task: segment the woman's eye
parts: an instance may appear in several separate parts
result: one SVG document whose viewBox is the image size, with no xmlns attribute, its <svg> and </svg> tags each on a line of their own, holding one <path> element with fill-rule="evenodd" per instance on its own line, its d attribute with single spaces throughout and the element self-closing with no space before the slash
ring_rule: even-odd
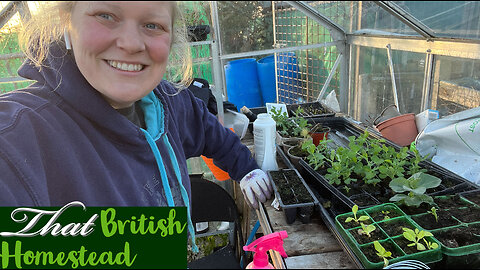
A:
<svg viewBox="0 0 480 270">
<path fill-rule="evenodd" d="M 146 28 L 154 30 L 157 29 L 159 29 L 159 26 L 157 24 L 151 23 L 149 23 L 145 25 Z"/>
<path fill-rule="evenodd" d="M 98 15 L 97 16 L 103 19 L 110 20 L 114 19 L 113 18 L 110 14 L 107 14 L 103 13 Z"/>
</svg>

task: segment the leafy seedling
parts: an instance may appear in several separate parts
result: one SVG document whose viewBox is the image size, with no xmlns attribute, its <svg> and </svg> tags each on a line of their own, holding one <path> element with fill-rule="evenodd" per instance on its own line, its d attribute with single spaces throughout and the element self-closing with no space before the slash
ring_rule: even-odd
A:
<svg viewBox="0 0 480 270">
<path fill-rule="evenodd" d="M 397 194 L 390 198 L 390 201 L 398 202 L 405 205 L 410 206 L 414 206 L 418 207 L 422 203 L 424 202 L 429 204 L 433 204 L 433 198 L 425 193 L 427 189 L 432 188 L 439 186 L 442 180 L 439 178 L 429 174 L 421 172 L 418 172 L 413 175 L 407 179 L 403 177 L 399 177 L 392 180 L 389 184 L 390 187 L 394 192 L 399 193 L 407 192 L 407 194 Z"/>
<path fill-rule="evenodd" d="M 424 237 L 423 239 L 426 245 L 427 249 L 435 249 L 439 247 L 439 245 L 438 244 L 434 242 L 431 242 L 427 241 Z"/>
<path fill-rule="evenodd" d="M 438 222 L 438 220 L 437 209 L 434 207 L 432 207 L 430 211 L 427 212 L 430 213 L 435 217 L 436 222 Z"/>
<path fill-rule="evenodd" d="M 371 223 L 370 225 L 366 225 L 362 223 L 361 222 L 361 227 L 363 228 L 359 229 L 358 228 L 358 233 L 360 234 L 364 234 L 368 236 L 369 237 L 371 237 L 371 233 L 377 228 L 373 225 Z"/>
<path fill-rule="evenodd" d="M 352 222 L 350 221 L 355 221 L 357 223 L 361 222 L 359 221 L 364 221 L 369 219 L 369 217 L 364 215 L 361 216 L 357 218 L 356 212 L 357 214 L 358 210 L 358 205 L 354 205 L 352 208 L 352 212 L 354 216 L 352 219 L 352 217 L 348 217 L 345 221 L 345 223 Z"/>
<path fill-rule="evenodd" d="M 426 250 L 426 247 L 421 243 L 420 242 L 421 240 L 428 236 L 433 236 L 433 234 L 427 231 L 422 230 L 422 231 L 418 230 L 418 228 L 415 228 L 415 231 L 412 230 L 408 228 L 402 228 L 404 232 L 403 233 L 404 238 L 413 243 L 411 243 L 406 246 L 416 246 L 417 250 L 421 251 Z M 438 247 L 437 243 L 431 243 L 426 245 L 429 247 L 429 250 L 432 246 L 434 244 Z M 423 241 L 427 242 L 426 240 Z"/>
<path fill-rule="evenodd" d="M 380 211 L 383 212 L 381 213 L 385 215 L 384 216 L 383 220 L 387 220 L 391 218 L 387 215 L 391 213 L 389 212 L 391 211 L 385 210 Z"/>
<path fill-rule="evenodd" d="M 375 248 L 377 252 L 376 254 L 381 258 L 383 259 L 384 263 L 384 267 L 388 266 L 389 262 L 387 258 L 391 258 L 392 257 L 392 253 L 391 252 L 386 250 L 378 241 L 374 241 L 373 243 Z"/>
</svg>

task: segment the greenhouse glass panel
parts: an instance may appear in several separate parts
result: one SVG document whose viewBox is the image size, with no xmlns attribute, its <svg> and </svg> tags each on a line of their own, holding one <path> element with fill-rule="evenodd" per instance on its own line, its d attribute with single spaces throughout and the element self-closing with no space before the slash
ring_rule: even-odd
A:
<svg viewBox="0 0 480 270">
<path fill-rule="evenodd" d="M 435 62 L 435 68 L 433 80 L 432 103 L 432 109 L 438 110 L 441 117 L 456 113 L 468 109 L 480 106 L 480 60 L 465 59 L 449 57 L 438 57 Z"/>
<path fill-rule="evenodd" d="M 335 46 L 318 48 L 277 54 L 278 98 L 279 102 L 288 104 L 310 102 L 316 101 L 320 92 L 324 86 L 325 82 L 333 67 L 335 61 L 339 55 Z M 279 47 L 290 47 L 331 42 L 333 41 L 329 31 L 315 21 L 284 1 L 275 2 L 275 27 L 276 41 Z M 338 96 L 339 90 L 339 72 L 337 68 L 326 91 L 324 97 L 334 90 Z"/>
<path fill-rule="evenodd" d="M 342 26 L 347 33 L 353 33 L 357 31 L 369 32 L 365 30 L 376 30 L 377 35 L 381 31 L 388 35 L 392 33 L 413 36 L 419 36 L 419 34 L 395 17 L 373 2 L 371 1 L 312 1 L 308 4 L 328 18 L 339 25 Z"/>
<path fill-rule="evenodd" d="M 415 17 L 431 29 L 432 29 L 437 37 L 449 37 L 471 39 L 480 39 L 480 18 L 478 14 L 480 14 L 480 2 L 474 1 L 396 1 L 394 2 Z"/>
<path fill-rule="evenodd" d="M 395 104 L 390 71 L 388 64 L 387 49 L 380 49 L 367 47 L 353 46 L 352 57 L 352 90 L 350 94 L 350 100 L 353 105 L 350 109 L 350 113 L 356 120 L 373 124 L 373 120 L 380 114 L 383 109 L 392 104 Z M 419 113 L 421 108 L 422 93 L 424 77 L 425 61 L 425 55 L 423 54 L 398 51 L 392 50 L 392 60 L 394 64 L 394 73 L 399 105 L 399 109 L 401 113 Z"/>
<path fill-rule="evenodd" d="M 217 1 L 218 9 L 220 39 L 222 46 L 223 54 L 237 53 L 261 50 L 272 49 L 273 45 L 273 25 L 271 1 Z"/>
</svg>

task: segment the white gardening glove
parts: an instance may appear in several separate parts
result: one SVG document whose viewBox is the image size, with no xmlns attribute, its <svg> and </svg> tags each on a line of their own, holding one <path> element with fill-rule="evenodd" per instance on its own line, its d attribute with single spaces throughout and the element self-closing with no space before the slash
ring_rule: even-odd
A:
<svg viewBox="0 0 480 270">
<path fill-rule="evenodd" d="M 257 199 L 261 201 L 262 203 L 271 198 L 271 196 L 273 189 L 269 179 L 265 172 L 260 169 L 255 169 L 243 177 L 240 183 L 240 187 L 248 204 L 253 208 L 258 209 L 258 204 Z"/>
</svg>

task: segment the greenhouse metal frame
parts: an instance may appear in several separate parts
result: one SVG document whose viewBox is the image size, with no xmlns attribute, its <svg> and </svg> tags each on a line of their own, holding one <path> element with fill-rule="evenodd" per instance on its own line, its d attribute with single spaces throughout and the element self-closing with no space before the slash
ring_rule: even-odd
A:
<svg viewBox="0 0 480 270">
<path fill-rule="evenodd" d="M 376 1 L 342 2 L 351 5 L 358 5 L 358 14 L 362 13 L 362 3 L 374 3 L 400 22 L 409 27 L 412 33 L 403 34 L 372 29 L 347 30 L 328 16 L 324 15 L 321 9 L 315 8 L 318 4 L 331 3 L 332 1 L 271 1 L 273 21 L 274 44 L 272 49 L 235 53 L 222 53 L 222 41 L 220 37 L 219 12 L 217 1 L 210 1 L 211 25 L 212 31 L 210 40 L 191 43 L 192 48 L 200 46 L 209 46 L 210 57 L 197 57 L 193 63 L 210 63 L 212 72 L 212 83 L 215 87 L 215 93 L 218 103 L 219 111 L 223 112 L 222 95 L 228 96 L 225 80 L 224 65 L 231 60 L 270 54 L 278 54 L 295 51 L 306 52 L 313 50 L 328 49 L 334 60 L 324 71 L 329 74 L 312 83 L 311 76 L 317 76 L 320 70 L 315 70 L 315 66 L 307 66 L 308 73 L 303 79 L 307 86 L 306 93 L 300 93 L 304 98 L 300 100 L 283 99 L 277 88 L 277 101 L 287 103 L 306 102 L 322 100 L 330 90 L 335 90 L 341 112 L 351 116 L 358 121 L 367 122 L 389 103 L 396 104 L 401 113 L 413 112 L 418 113 L 428 109 L 436 109 L 436 103 L 439 99 L 438 82 L 435 78 L 435 72 L 438 68 L 440 57 L 450 57 L 466 60 L 480 60 L 480 40 L 439 35 L 420 20 L 401 7 L 402 1 Z M 310 44 L 289 44 L 279 38 L 280 26 L 278 22 L 281 16 L 278 7 L 286 7 L 300 13 L 307 19 L 323 27 L 330 37 L 330 41 Z M 386 89 L 383 98 L 386 103 L 374 102 L 372 95 L 368 90 L 360 91 L 363 82 L 367 87 L 379 78 L 368 78 L 359 73 L 359 51 L 366 48 L 376 50 L 387 54 L 388 61 L 384 69 L 389 71 L 389 78 L 381 78 L 380 85 Z M 415 53 L 423 57 L 421 65 L 423 69 L 422 80 L 417 79 L 417 83 L 409 95 L 420 103 L 408 107 L 398 94 L 399 89 L 398 76 L 402 75 L 396 69 L 396 61 L 392 60 L 392 53 Z M 480 106 L 480 97 L 478 89 L 464 88 L 461 94 L 447 94 L 449 101 L 459 104 L 460 110 Z M 27 19 L 31 15 L 23 1 L 13 1 L 0 12 L 1 27 L 18 11 L 23 19 Z M 1 56 L 1 60 L 23 57 L 19 52 Z M 449 89 L 458 90 L 458 86 L 443 82 L 443 93 Z M 1 79 L 0 83 L 23 80 L 15 76 Z M 444 112 L 443 116 L 457 112 L 458 110 Z M 339 84 L 331 87 L 332 78 Z M 315 85 L 315 90 L 309 90 L 308 85 Z M 223 114 L 219 114 L 219 120 L 223 123 Z M 278 68 L 275 68 L 276 77 L 278 81 Z M 459 100 L 460 95 L 465 100 Z"/>
</svg>

